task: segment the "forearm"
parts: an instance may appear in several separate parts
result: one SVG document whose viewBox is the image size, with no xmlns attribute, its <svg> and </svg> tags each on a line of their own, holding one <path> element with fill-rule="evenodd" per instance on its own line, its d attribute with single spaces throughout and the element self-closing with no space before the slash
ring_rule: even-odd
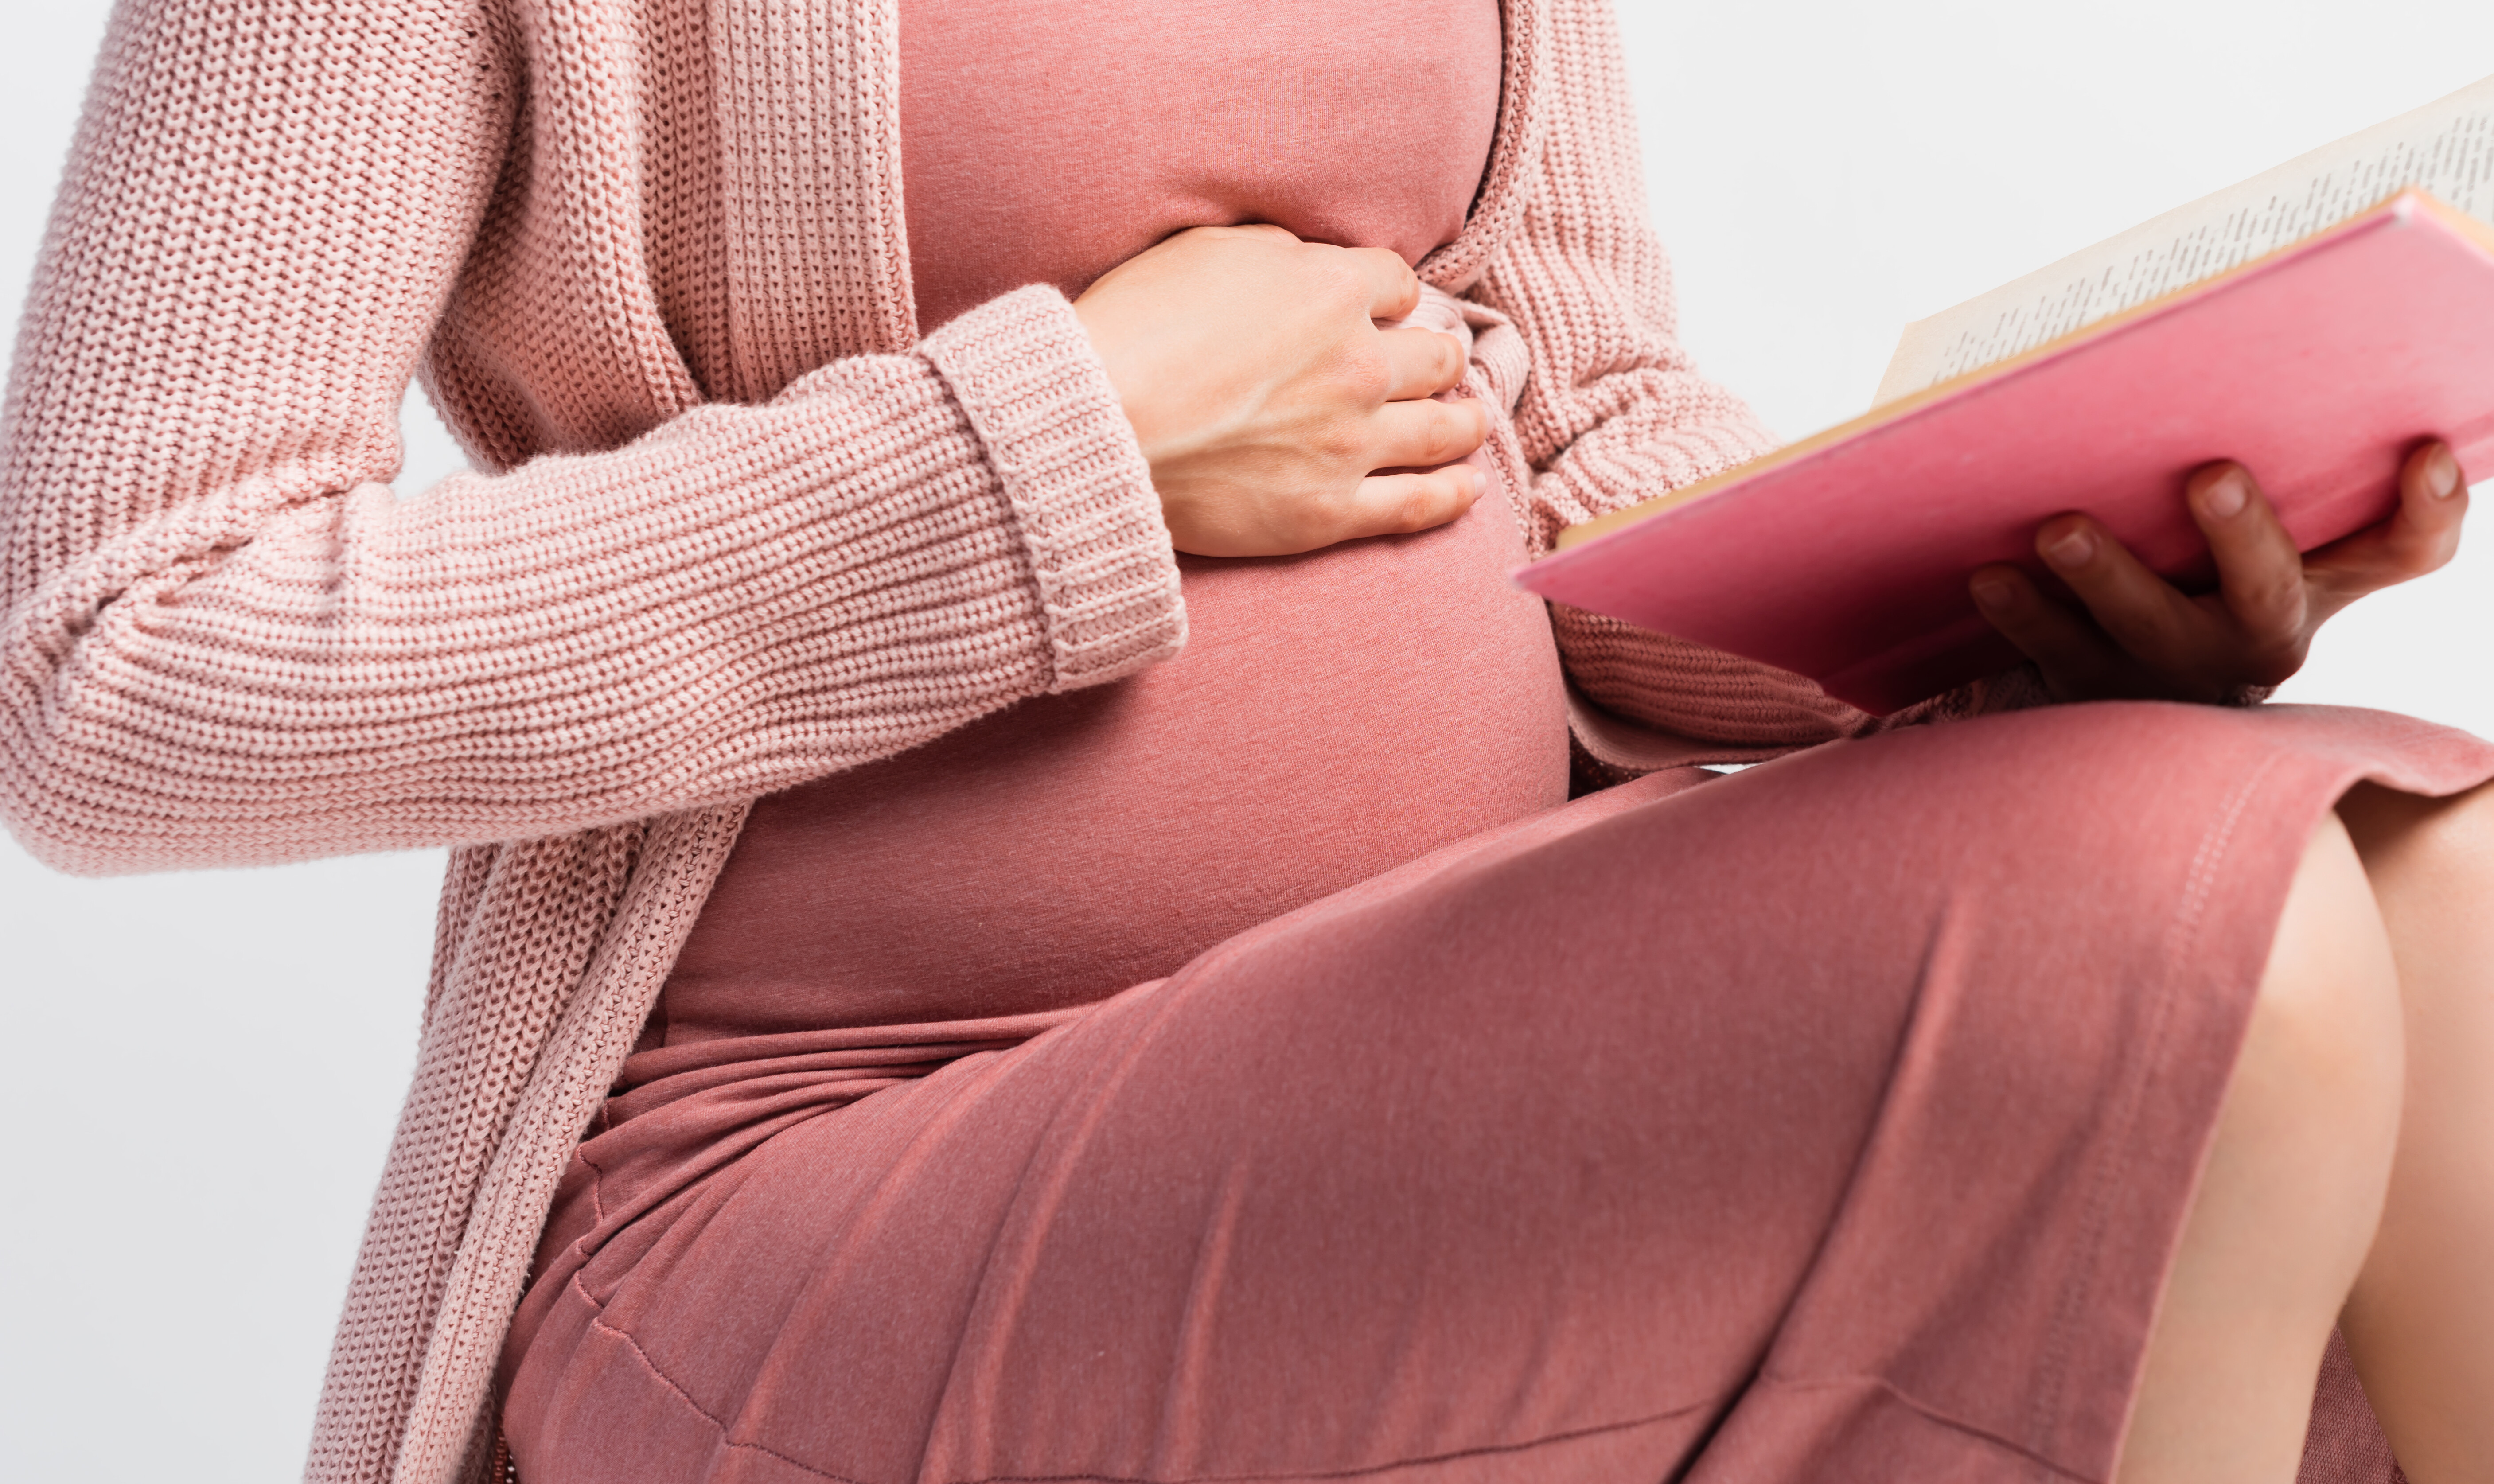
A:
<svg viewBox="0 0 2494 1484">
<path fill-rule="evenodd" d="M 804 380 L 770 407 L 701 409 L 613 454 L 538 461 L 505 476 L 456 478 L 416 502 L 371 484 L 272 504 L 231 547 L 147 528 L 11 600 L 0 803 L 30 848 L 69 869 L 130 869 L 547 833 L 763 792 L 905 747 L 1019 697 L 1110 679 L 1170 651 L 1181 636 L 1175 575 L 1139 461 L 1062 302 L 1001 303 L 969 318 L 921 355 L 843 362 Z M 1005 373 L 1035 384 L 997 389 L 975 416 L 949 384 Z"/>
<path fill-rule="evenodd" d="M 1171 650 L 1181 630 L 1174 565 L 1134 439 L 1071 308 L 1044 289 L 968 315 L 913 353 L 833 361 L 765 406 L 705 406 L 677 370 L 628 262 L 580 264 L 564 246 L 604 220 L 595 171 L 629 167 L 628 149 L 524 188 L 541 241 L 512 227 L 514 98 L 529 80 L 500 14 L 487 0 L 416 0 L 381 11 L 339 11 L 298 0 L 156 0 L 121 10 L 100 64 L 19 338 L 0 453 L 0 819 L 53 864 L 89 871 L 271 861 L 350 850 L 538 835 L 761 792 L 903 747 L 1016 697 L 1105 680 Z M 507 347 L 543 359 L 507 395 L 569 397 L 628 443 L 451 480 L 418 500 L 397 498 L 395 414 L 411 370 L 465 275 L 527 273 L 557 318 L 515 326 Z M 565 126 L 539 107 L 531 150 Z"/>
</svg>

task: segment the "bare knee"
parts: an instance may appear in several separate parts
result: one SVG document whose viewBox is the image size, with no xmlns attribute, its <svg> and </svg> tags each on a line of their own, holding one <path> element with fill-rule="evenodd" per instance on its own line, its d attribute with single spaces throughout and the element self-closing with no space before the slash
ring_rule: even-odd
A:
<svg viewBox="0 0 2494 1484">
<path fill-rule="evenodd" d="M 2221 1126 L 2215 1162 L 2247 1172 L 2266 1170 L 2275 1184 L 2282 1222 L 2312 1218 L 2290 1207 L 2316 1201 L 2357 1219 L 2340 1236 L 2358 1254 L 2368 1242 L 2396 1147 L 2405 1075 L 2405 1035 L 2396 961 L 2363 863 L 2340 820 L 2327 815 L 2307 845 L 2276 928 Z"/>
<path fill-rule="evenodd" d="M 2315 833 L 2299 863 L 2278 924 L 2214 1141 L 2172 1270 L 2120 1476 L 2124 1483 L 2289 1477 L 2301 1445 L 2320 1356 L 2379 1230 L 2397 1140 L 2405 1042 L 2396 969 L 2364 868 L 2344 827 L 2332 816 Z"/>
<path fill-rule="evenodd" d="M 2223 1294 L 2222 1324 L 2236 1327 L 2257 1321 L 2273 1353 L 2315 1364 L 2379 1229 L 2397 1146 L 2403 1096 L 2405 1037 L 2396 968 L 2364 869 L 2344 828 L 2331 816 L 2315 832 L 2298 865 L 2278 924 L 2194 1211 L 2176 1285 L 2198 1288 L 2203 1309 Z M 2299 1382 L 2308 1401 L 2312 1371 L 2302 1370 Z"/>
<path fill-rule="evenodd" d="M 2395 1128 L 2403 1074 L 2405 1040 L 2396 960 L 2370 877 L 2348 829 L 2333 815 L 2325 817 L 2307 844 L 2280 917 L 2258 992 L 2238 1079 L 2300 1102 L 2330 1102 L 2343 1116 Z"/>
</svg>

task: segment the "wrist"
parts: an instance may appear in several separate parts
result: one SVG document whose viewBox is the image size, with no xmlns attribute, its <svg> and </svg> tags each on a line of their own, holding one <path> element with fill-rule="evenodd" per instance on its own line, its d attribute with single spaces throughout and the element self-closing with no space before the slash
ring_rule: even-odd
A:
<svg viewBox="0 0 2494 1484">
<path fill-rule="evenodd" d="M 1184 618 L 1173 553 L 1150 472 L 1079 315 L 1052 289 L 1031 287 L 980 307 L 928 337 L 920 349 L 950 384 L 984 450 L 1023 542 L 1053 655 L 1052 690 L 1073 689 L 1117 678 L 1172 653 L 1184 641 Z"/>
</svg>

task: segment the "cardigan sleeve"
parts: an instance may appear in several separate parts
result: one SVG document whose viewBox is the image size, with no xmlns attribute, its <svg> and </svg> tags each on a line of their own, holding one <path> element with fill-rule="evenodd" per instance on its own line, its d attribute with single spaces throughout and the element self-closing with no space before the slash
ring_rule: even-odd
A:
<svg viewBox="0 0 2494 1484">
<path fill-rule="evenodd" d="M 1533 477 L 1527 541 L 1534 557 L 1546 554 L 1559 530 L 1707 477 L 1772 449 L 1777 441 L 1743 402 L 1699 375 L 1678 341 L 1670 264 L 1648 220 L 1638 145 L 1620 43 L 1608 0 L 1544 0 L 1543 136 L 1520 221 L 1492 256 L 1474 296 L 1509 317 L 1526 339 L 1533 369 L 1515 411 L 1516 434 Z M 1582 610 L 1552 604 L 1553 624 L 1569 679 L 1581 696 L 1607 712 L 1693 742 L 1738 750 L 1786 749 L 1990 706 L 1982 689 L 1962 691 L 1882 719 L 1829 697 L 1809 679 Z"/>
<path fill-rule="evenodd" d="M 1071 307 L 1051 289 L 1024 289 L 963 317 L 909 353 L 835 360 L 762 406 L 690 406 L 632 441 L 399 495 L 397 408 L 512 154 L 515 67 L 482 0 L 124 0 L 107 37 L 23 318 L 0 437 L 0 820 L 52 865 L 90 872 L 283 861 L 331 853 L 545 835 L 760 794 L 905 748 L 1019 698 L 1109 681 L 1171 653 L 1184 637 L 1177 573 L 1145 465 Z"/>
</svg>

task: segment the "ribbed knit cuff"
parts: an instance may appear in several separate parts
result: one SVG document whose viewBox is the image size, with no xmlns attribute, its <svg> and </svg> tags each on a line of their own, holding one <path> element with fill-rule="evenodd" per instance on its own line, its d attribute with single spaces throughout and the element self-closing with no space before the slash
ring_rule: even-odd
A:
<svg viewBox="0 0 2494 1484">
<path fill-rule="evenodd" d="M 952 388 L 998 474 L 1019 522 L 1037 583 L 1055 664 L 1051 690 L 1070 690 L 1120 678 L 1175 652 L 1186 637 L 1178 570 L 1150 473 L 1111 385 L 1069 302 L 1052 288 L 1035 285 L 986 303 L 928 337 L 920 348 Z"/>
</svg>

